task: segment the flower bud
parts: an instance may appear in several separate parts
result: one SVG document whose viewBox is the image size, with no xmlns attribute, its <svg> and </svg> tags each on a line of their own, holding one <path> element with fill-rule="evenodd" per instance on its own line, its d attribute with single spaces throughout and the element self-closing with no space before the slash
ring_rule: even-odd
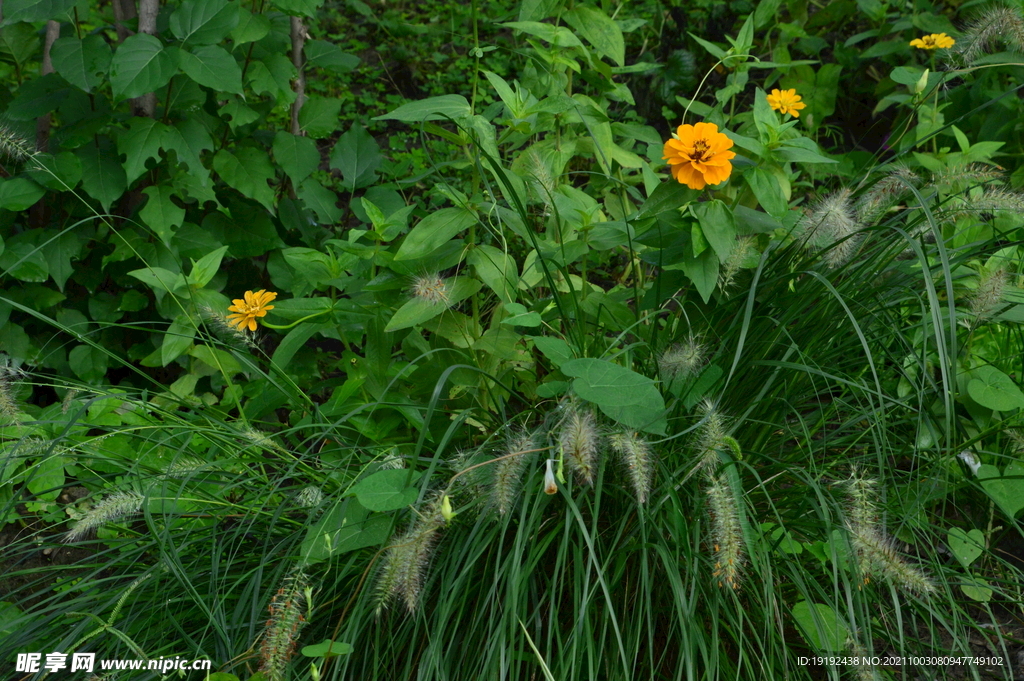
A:
<svg viewBox="0 0 1024 681">
<path fill-rule="evenodd" d="M 546 459 L 546 470 L 544 480 L 544 490 L 546 494 L 551 495 L 557 493 L 557 485 L 553 468 L 554 459 Z"/>
<path fill-rule="evenodd" d="M 446 493 L 442 499 L 440 510 L 442 516 L 448 524 L 453 519 L 456 514 L 452 509 L 450 498 Z"/>
</svg>

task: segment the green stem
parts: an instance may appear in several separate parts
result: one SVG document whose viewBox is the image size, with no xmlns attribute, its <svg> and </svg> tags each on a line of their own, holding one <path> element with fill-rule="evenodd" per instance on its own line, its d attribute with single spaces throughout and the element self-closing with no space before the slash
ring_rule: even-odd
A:
<svg viewBox="0 0 1024 681">
<path fill-rule="evenodd" d="M 290 324 L 286 325 L 278 325 L 263 321 L 262 325 L 268 328 L 281 330 L 290 329 L 307 320 L 325 314 L 332 312 L 333 308 L 324 310 L 301 318 Z"/>
</svg>

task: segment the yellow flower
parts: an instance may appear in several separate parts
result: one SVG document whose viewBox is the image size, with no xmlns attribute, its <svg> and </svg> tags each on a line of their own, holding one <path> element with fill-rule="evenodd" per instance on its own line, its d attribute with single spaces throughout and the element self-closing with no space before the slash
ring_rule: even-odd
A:
<svg viewBox="0 0 1024 681">
<path fill-rule="evenodd" d="M 774 88 L 766 97 L 771 108 L 783 114 L 789 113 L 795 117 L 799 117 L 799 110 L 805 108 L 806 104 L 801 102 L 801 96 L 797 94 L 795 89 L 791 89 L 783 91 Z"/>
<path fill-rule="evenodd" d="M 716 185 L 728 179 L 732 171 L 730 160 L 735 157 L 735 153 L 729 150 L 733 145 L 733 141 L 724 134 L 719 132 L 715 124 L 701 122 L 694 125 L 687 124 L 679 126 L 673 138 L 665 142 L 663 159 L 668 161 L 673 177 L 679 182 L 693 189 L 702 190 L 707 184 Z"/>
<path fill-rule="evenodd" d="M 943 48 L 947 48 L 951 47 L 955 44 L 955 40 L 944 33 L 932 34 L 910 41 L 910 45 L 917 48 L 929 50 Z"/>
<path fill-rule="evenodd" d="M 226 316 L 230 323 L 237 326 L 240 330 L 248 326 L 249 331 L 255 331 L 257 327 L 256 318 L 265 316 L 275 306 L 267 305 L 277 297 L 277 293 L 261 290 L 256 292 L 246 291 L 243 299 L 234 299 L 232 304 L 228 309 L 236 314 Z"/>
</svg>

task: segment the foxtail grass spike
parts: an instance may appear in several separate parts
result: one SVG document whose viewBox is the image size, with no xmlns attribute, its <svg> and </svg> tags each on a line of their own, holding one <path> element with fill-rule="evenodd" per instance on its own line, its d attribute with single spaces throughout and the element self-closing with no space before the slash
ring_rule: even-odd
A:
<svg viewBox="0 0 1024 681">
<path fill-rule="evenodd" d="M 306 623 L 305 615 L 308 581 L 304 571 L 294 568 L 285 579 L 282 586 L 275 595 L 269 607 L 270 614 L 262 640 L 260 669 L 267 681 L 284 681 L 289 678 L 287 671 L 288 664 L 296 649 L 301 630 Z"/>
<path fill-rule="evenodd" d="M 638 503 L 644 504 L 648 498 L 652 486 L 653 470 L 653 456 L 648 443 L 634 432 L 615 433 L 609 437 L 610 448 L 618 454 L 628 470 L 632 485 L 637 497 Z"/>
<path fill-rule="evenodd" d="M 559 442 L 562 448 L 565 460 L 569 467 L 575 474 L 578 481 L 583 484 L 591 484 L 595 478 L 600 439 L 595 418 L 592 412 L 573 407 L 572 406 L 563 423 L 559 437 Z"/>
<path fill-rule="evenodd" d="M 65 541 L 69 543 L 76 541 L 109 522 L 113 522 L 140 512 L 145 498 L 136 492 L 121 491 L 107 497 L 98 503 L 81 518 L 76 525 L 67 535 Z"/>
<path fill-rule="evenodd" d="M 851 190 L 844 188 L 819 200 L 810 211 L 798 224 L 798 231 L 809 244 L 820 250 L 825 250 L 823 258 L 830 268 L 836 268 L 850 261 L 858 248 L 860 239 L 855 236 L 858 226 L 854 218 L 853 210 L 850 198 Z"/>
<path fill-rule="evenodd" d="M 711 520 L 711 534 L 715 563 L 713 574 L 719 585 L 738 589 L 745 558 L 743 534 L 735 499 L 724 476 L 709 476 L 709 484 L 707 490 Z"/>
<path fill-rule="evenodd" d="M 994 271 L 983 271 L 978 287 L 970 297 L 969 302 L 970 311 L 976 319 L 982 320 L 999 310 L 1007 283 L 1008 276 L 1005 269 L 1000 268 Z"/>
<path fill-rule="evenodd" d="M 523 473 L 534 458 L 534 454 L 521 454 L 535 448 L 532 435 L 528 433 L 519 433 L 509 438 L 505 446 L 500 452 L 500 460 L 493 464 L 493 471 L 492 498 L 499 515 L 504 516 L 511 510 L 521 489 Z"/>
<path fill-rule="evenodd" d="M 1021 9 L 1008 4 L 997 3 L 978 14 L 957 40 L 956 44 L 948 53 L 948 58 L 970 66 L 991 49 L 996 42 L 1001 42 L 1017 52 L 1024 52 L 1024 19 L 1021 14 Z"/>
<path fill-rule="evenodd" d="M 659 361 L 659 368 L 665 380 L 682 379 L 697 374 L 706 362 L 707 348 L 700 337 L 691 333 L 684 341 L 674 344 L 663 352 Z"/>
</svg>

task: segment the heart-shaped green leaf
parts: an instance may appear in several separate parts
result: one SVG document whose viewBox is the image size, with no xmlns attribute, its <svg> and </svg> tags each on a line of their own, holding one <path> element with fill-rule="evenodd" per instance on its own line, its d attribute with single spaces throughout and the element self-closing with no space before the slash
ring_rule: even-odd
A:
<svg viewBox="0 0 1024 681">
<path fill-rule="evenodd" d="M 956 527 L 949 530 L 947 537 L 947 541 L 952 552 L 962 565 L 966 568 L 980 556 L 984 549 L 984 535 L 979 529 L 973 529 L 968 532 Z"/>
<path fill-rule="evenodd" d="M 974 371 L 975 377 L 968 383 L 967 390 L 968 394 L 981 406 L 998 411 L 1006 411 L 1018 408 L 1024 408 L 1024 394 L 1009 376 L 992 366 L 983 366 Z"/>
<path fill-rule="evenodd" d="M 970 576 L 970 582 L 962 584 L 960 587 L 964 594 L 973 600 L 980 602 L 988 602 L 991 598 L 993 592 L 987 581 L 981 578 Z"/>
<path fill-rule="evenodd" d="M 1024 507 L 1024 464 L 1014 462 L 1008 465 L 1000 477 L 997 467 L 985 464 L 980 467 L 977 474 L 982 486 L 985 491 L 1006 514 L 1012 518 Z"/>
<path fill-rule="evenodd" d="M 348 654 L 354 651 L 352 644 L 329 640 L 325 640 L 318 644 L 308 646 L 304 646 L 301 650 L 302 655 L 309 657 L 329 657 Z"/>
</svg>

